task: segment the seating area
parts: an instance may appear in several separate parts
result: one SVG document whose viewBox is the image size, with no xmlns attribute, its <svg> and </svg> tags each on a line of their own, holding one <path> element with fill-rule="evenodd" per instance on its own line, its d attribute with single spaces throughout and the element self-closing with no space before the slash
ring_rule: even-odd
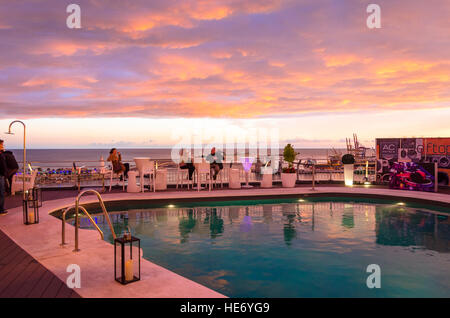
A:
<svg viewBox="0 0 450 318">
<path fill-rule="evenodd" d="M 158 160 L 153 160 L 148 157 L 139 157 L 133 159 L 134 163 L 130 162 L 131 170 L 128 175 L 127 184 L 127 192 L 143 192 L 147 189 L 154 192 L 158 190 L 165 190 L 168 186 L 172 186 L 177 190 L 194 190 L 199 191 L 204 190 L 211 191 L 214 189 L 222 189 L 226 186 L 233 189 L 240 189 L 247 181 L 261 183 L 262 176 L 257 176 L 255 169 L 250 169 L 248 176 L 240 163 L 234 163 L 231 168 L 229 163 L 223 164 L 222 169 L 219 170 L 215 178 L 213 177 L 215 172 L 211 165 L 208 161 L 197 159 L 193 165 L 195 169 L 190 180 L 189 177 L 189 170 L 186 166 L 184 169 L 179 165 L 174 166 L 173 163 L 160 163 L 158 168 Z M 125 192 L 122 179 L 118 174 L 113 174 L 110 166 L 107 173 L 110 180 L 109 187 L 110 191 L 113 186 L 121 186 Z M 272 176 L 270 176 L 270 183 L 272 183 Z M 249 180 L 245 179 L 247 175 Z"/>
<path fill-rule="evenodd" d="M 105 162 L 102 157 L 100 161 L 93 161 L 91 165 L 80 161 L 78 167 L 73 163 L 73 169 L 69 170 L 65 168 L 56 169 L 56 182 L 49 182 L 49 177 L 44 170 L 34 165 L 31 171 L 27 172 L 25 179 L 25 192 L 36 186 L 45 189 L 51 188 L 68 189 L 76 187 L 80 193 L 82 188 L 95 188 L 102 187 L 101 192 L 112 192 L 113 188 L 125 192 L 135 193 L 163 191 L 169 188 L 178 191 L 211 191 L 220 189 L 265 188 L 282 185 L 281 174 L 269 166 L 259 166 L 250 158 L 241 158 L 231 164 L 227 162 L 221 165 L 221 169 L 214 170 L 214 166 L 205 159 L 197 158 L 191 166 L 182 166 L 169 159 L 165 159 L 145 157 L 136 157 L 131 160 L 124 161 L 130 171 L 114 171 L 111 162 Z M 298 169 L 296 179 L 297 183 L 308 183 L 313 181 L 324 183 L 342 182 L 344 180 L 343 171 L 334 169 L 317 171 L 313 174 L 311 170 Z M 12 194 L 22 191 L 23 186 L 21 173 L 13 177 Z M 355 173 L 354 178 L 355 183 L 361 183 L 365 182 L 364 175 Z M 216 179 L 212 176 L 217 172 Z M 192 177 L 188 178 L 191 172 Z"/>
</svg>

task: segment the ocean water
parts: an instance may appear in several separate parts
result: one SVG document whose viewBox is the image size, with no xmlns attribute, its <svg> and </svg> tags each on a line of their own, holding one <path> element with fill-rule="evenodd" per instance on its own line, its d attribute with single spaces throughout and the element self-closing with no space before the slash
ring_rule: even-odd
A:
<svg viewBox="0 0 450 318">
<path fill-rule="evenodd" d="M 77 166 L 97 166 L 99 161 L 102 156 L 106 160 L 109 154 L 109 149 L 29 149 L 27 152 L 27 161 L 34 166 L 45 168 L 59 168 L 72 167 L 73 162 L 76 162 Z M 118 150 L 122 155 L 123 162 L 133 162 L 133 158 L 138 157 L 149 157 L 156 160 L 170 159 L 171 155 L 171 148 L 145 148 L 135 149 L 127 148 Z M 334 153 L 332 150 L 323 148 L 311 149 L 302 148 L 295 151 L 299 153 L 297 158 L 304 159 L 325 159 L 330 155 Z M 23 161 L 23 149 L 11 149 L 19 163 Z M 347 151 L 344 149 L 336 149 L 337 152 L 344 154 Z M 210 150 L 204 150 L 204 155 L 208 154 Z M 279 154 L 282 155 L 282 149 L 280 149 Z"/>
</svg>

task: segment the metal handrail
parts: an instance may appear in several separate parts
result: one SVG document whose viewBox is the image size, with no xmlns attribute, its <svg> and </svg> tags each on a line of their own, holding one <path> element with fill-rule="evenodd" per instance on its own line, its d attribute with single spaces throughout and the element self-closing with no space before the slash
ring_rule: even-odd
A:
<svg viewBox="0 0 450 318">
<path fill-rule="evenodd" d="M 63 246 L 68 244 L 65 241 L 65 231 L 66 215 L 68 211 L 75 208 L 75 205 L 69 207 L 63 212 L 62 217 L 62 240 L 60 245 Z M 79 209 L 84 212 L 86 216 L 90 219 L 92 223 L 99 232 L 102 240 L 104 239 L 104 234 L 95 222 L 91 216 L 83 206 L 80 206 Z"/>
<path fill-rule="evenodd" d="M 97 197 L 98 199 L 104 215 L 107 221 L 114 239 L 116 239 L 116 235 L 110 219 L 102 198 L 99 192 L 96 191 L 91 189 L 89 189 L 82 191 L 77 197 L 75 203 L 75 249 L 72 251 L 77 252 L 81 250 L 78 247 L 78 235 L 79 219 L 78 215 L 79 215 L 78 211 L 80 207 L 79 203 L 80 199 L 84 194 L 89 193 L 94 193 Z"/>
</svg>

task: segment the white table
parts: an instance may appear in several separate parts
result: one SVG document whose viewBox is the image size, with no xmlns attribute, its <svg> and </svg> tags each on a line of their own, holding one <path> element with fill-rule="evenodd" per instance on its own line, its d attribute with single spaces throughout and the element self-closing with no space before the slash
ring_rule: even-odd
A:
<svg viewBox="0 0 450 318">
<path fill-rule="evenodd" d="M 136 164 L 136 169 L 139 171 L 141 171 L 145 165 L 149 161 L 151 160 L 150 157 L 136 157 L 138 158 L 134 158 L 134 160 Z"/>
</svg>

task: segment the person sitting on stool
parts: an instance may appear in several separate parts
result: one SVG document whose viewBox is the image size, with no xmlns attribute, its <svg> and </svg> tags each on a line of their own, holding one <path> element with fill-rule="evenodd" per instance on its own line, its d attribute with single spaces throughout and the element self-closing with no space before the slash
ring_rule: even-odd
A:
<svg viewBox="0 0 450 318">
<path fill-rule="evenodd" d="M 129 163 L 122 163 L 122 159 L 121 154 L 119 151 L 118 153 L 115 147 L 110 150 L 110 154 L 107 160 L 108 161 L 112 163 L 114 173 L 119 173 L 123 172 L 126 179 L 127 177 L 128 179 L 128 172 L 130 168 Z"/>
</svg>

